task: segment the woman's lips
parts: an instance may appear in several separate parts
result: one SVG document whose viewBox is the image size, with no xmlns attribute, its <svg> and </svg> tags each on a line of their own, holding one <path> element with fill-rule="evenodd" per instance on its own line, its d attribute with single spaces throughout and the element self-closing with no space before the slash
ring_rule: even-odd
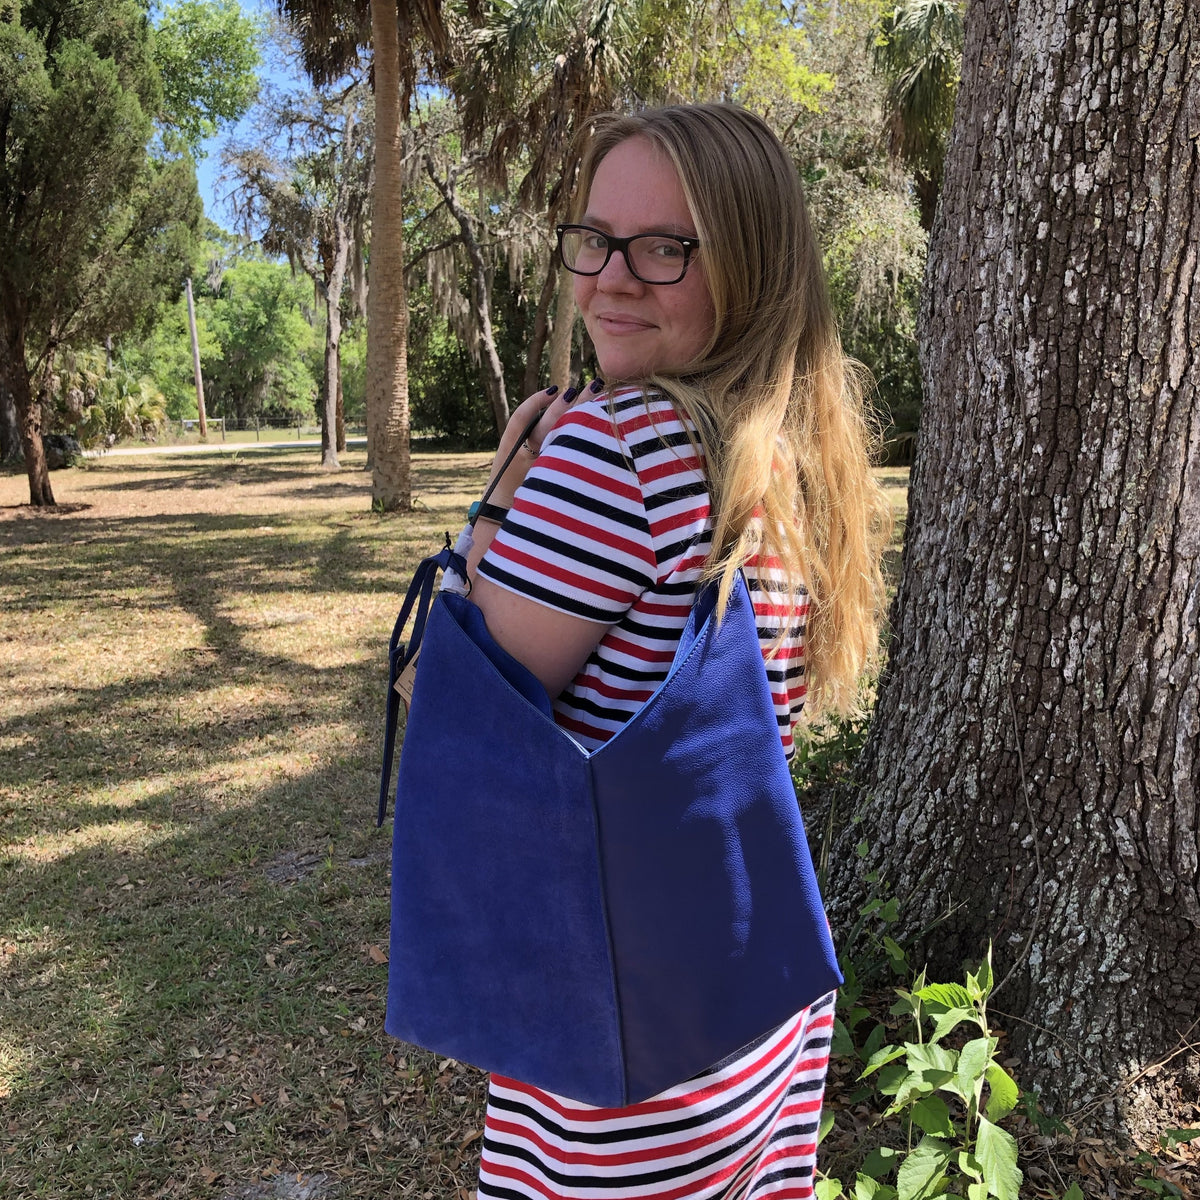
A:
<svg viewBox="0 0 1200 1200">
<path fill-rule="evenodd" d="M 653 328 L 651 323 L 628 314 L 614 313 L 606 313 L 597 316 L 597 321 L 600 327 L 604 332 L 615 335 L 640 333 Z"/>
</svg>

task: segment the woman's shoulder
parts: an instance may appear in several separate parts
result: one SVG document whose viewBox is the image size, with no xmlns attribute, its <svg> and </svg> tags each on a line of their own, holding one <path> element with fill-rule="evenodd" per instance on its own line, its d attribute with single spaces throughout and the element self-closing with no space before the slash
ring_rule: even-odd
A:
<svg viewBox="0 0 1200 1200">
<path fill-rule="evenodd" d="M 636 387 L 627 387 L 576 401 L 555 430 L 569 438 L 582 438 L 619 452 L 640 475 L 642 466 L 653 465 L 656 469 L 669 462 L 674 471 L 703 471 L 703 456 L 695 426 L 665 394 Z"/>
</svg>

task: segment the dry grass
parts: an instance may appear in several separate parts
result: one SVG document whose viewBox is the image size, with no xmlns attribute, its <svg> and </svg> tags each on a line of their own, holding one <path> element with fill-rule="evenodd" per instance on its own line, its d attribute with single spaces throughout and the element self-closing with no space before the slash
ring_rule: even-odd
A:
<svg viewBox="0 0 1200 1200">
<path fill-rule="evenodd" d="M 23 475 L 0 475 L 0 892 L 0 1197 L 263 1197 L 300 1172 L 316 1195 L 462 1197 L 472 1189 L 485 1085 L 478 1072 L 393 1043 L 381 1030 L 386 979 L 388 832 L 373 827 L 386 637 L 414 563 L 457 527 L 484 480 L 488 455 L 416 456 L 416 513 L 387 519 L 371 514 L 362 451 L 352 451 L 337 474 L 319 470 L 315 451 L 248 450 L 238 454 L 112 458 L 54 475 L 58 511 L 29 510 Z M 901 511 L 905 472 L 880 472 Z"/>
<path fill-rule="evenodd" d="M 4 1014 L 0 1035 L 0 1196 L 222 1196 L 284 1172 L 323 1173 L 348 1196 L 452 1196 L 471 1186 L 483 1095 L 481 1075 L 392 1043 L 381 1031 L 387 925 L 387 832 L 373 825 L 385 642 L 412 565 L 457 526 L 484 478 L 487 455 L 418 457 L 416 514 L 383 519 L 371 514 L 361 451 L 338 474 L 319 471 L 314 452 L 257 451 L 240 455 L 112 459 L 53 476 L 60 509 L 47 515 L 23 507 L 24 477 L 0 476 L 0 674 L 0 981 Z"/>
</svg>

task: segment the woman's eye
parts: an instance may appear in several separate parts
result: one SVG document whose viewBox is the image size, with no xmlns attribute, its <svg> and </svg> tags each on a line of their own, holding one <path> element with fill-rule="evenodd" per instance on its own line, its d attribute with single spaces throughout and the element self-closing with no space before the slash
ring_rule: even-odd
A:
<svg viewBox="0 0 1200 1200">
<path fill-rule="evenodd" d="M 607 246 L 607 240 L 603 235 L 591 233 L 582 235 L 582 248 L 588 251 L 600 253 L 604 252 Z"/>
<path fill-rule="evenodd" d="M 667 259 L 681 258 L 684 252 L 683 247 L 679 242 L 672 240 L 663 240 L 651 243 L 648 249 L 651 256 Z"/>
</svg>

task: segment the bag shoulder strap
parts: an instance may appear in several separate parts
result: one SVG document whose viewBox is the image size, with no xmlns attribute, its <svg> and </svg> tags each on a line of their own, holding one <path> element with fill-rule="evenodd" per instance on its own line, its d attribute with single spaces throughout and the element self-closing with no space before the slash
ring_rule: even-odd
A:
<svg viewBox="0 0 1200 1200">
<path fill-rule="evenodd" d="M 417 567 L 394 626 L 389 642 L 388 653 L 389 666 L 383 755 L 376 827 L 382 826 L 386 815 L 387 801 L 394 759 L 400 700 L 395 685 L 400 674 L 418 653 L 432 602 L 437 573 L 452 568 L 466 579 L 466 563 L 451 545 L 447 533 L 445 546 L 437 553 L 423 560 Z M 407 642 L 401 641 L 401 636 L 411 616 L 414 628 Z"/>
</svg>

